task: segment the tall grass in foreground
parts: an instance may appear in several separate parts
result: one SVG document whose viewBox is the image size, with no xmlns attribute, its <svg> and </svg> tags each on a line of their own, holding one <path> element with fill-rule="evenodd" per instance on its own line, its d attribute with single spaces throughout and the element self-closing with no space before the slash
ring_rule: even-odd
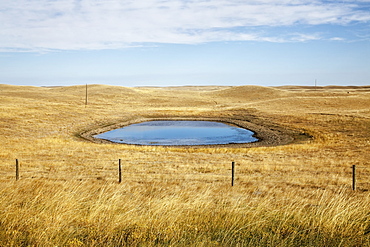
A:
<svg viewBox="0 0 370 247">
<path fill-rule="evenodd" d="M 20 181 L 6 184 L 0 191 L 0 246 L 168 246 L 172 245 L 181 246 L 370 246 L 370 213 L 367 209 L 370 202 L 370 197 L 359 197 L 348 189 L 327 190 L 293 189 L 282 197 L 280 192 L 273 189 L 264 193 L 251 189 L 208 184 L 203 186 L 174 182 L 165 182 L 157 183 L 151 182 L 120 184 L 103 182 L 59 181 L 41 180 Z"/>
</svg>

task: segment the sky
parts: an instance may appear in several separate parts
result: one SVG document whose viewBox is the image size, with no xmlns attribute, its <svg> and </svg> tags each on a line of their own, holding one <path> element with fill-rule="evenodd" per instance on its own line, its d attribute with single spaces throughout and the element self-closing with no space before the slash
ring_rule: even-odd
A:
<svg viewBox="0 0 370 247">
<path fill-rule="evenodd" d="M 370 85 L 370 0 L 279 0 L 73 0 L 0 0 L 0 84 L 43 86 L 57 86 L 91 84 L 102 84 L 128 86 L 236 85 L 253 85 L 270 86 L 293 85 L 319 86 L 334 85 Z"/>
</svg>

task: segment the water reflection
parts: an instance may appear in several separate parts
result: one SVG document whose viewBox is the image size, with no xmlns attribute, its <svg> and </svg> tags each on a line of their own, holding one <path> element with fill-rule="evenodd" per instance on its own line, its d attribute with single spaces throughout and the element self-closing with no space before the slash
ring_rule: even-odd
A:
<svg viewBox="0 0 370 247">
<path fill-rule="evenodd" d="M 148 145 L 210 145 L 219 144 L 242 143 L 250 143 L 259 140 L 253 137 L 253 132 L 249 130 L 228 125 L 220 122 L 204 121 L 150 121 L 131 125 L 118 129 L 106 132 L 95 136 L 97 138 L 103 139 L 118 143 Z"/>
</svg>

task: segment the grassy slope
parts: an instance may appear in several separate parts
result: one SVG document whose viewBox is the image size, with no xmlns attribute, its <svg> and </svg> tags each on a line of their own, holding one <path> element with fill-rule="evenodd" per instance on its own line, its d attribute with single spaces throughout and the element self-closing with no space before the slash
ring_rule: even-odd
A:
<svg viewBox="0 0 370 247">
<path fill-rule="evenodd" d="M 133 245 L 234 246 L 238 245 L 263 246 L 338 246 L 370 246 L 370 221 L 369 172 L 368 161 L 370 157 L 370 88 L 347 88 L 335 87 L 313 88 L 293 87 L 271 88 L 251 86 L 236 87 L 130 88 L 95 85 L 89 86 L 89 104 L 85 106 L 85 86 L 51 88 L 23 87 L 0 85 L 0 101 L 2 108 L 0 115 L 0 246 L 70 246 Z M 273 147 L 245 148 L 171 148 L 89 143 L 77 137 L 82 131 L 136 118 L 149 117 L 211 117 L 248 118 L 263 123 L 301 130 L 314 136 L 312 141 Z M 350 191 L 352 164 L 358 165 L 359 176 L 358 191 Z M 236 186 L 230 187 L 229 174 L 231 161 L 237 162 L 237 175 Z M 123 184 L 116 184 L 116 168 L 118 158 L 123 160 Z M 19 159 L 21 164 L 21 181 L 14 182 L 14 159 Z"/>
</svg>

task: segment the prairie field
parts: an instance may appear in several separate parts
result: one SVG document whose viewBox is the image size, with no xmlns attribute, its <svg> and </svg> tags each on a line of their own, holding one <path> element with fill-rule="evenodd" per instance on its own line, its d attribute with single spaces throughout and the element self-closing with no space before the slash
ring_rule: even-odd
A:
<svg viewBox="0 0 370 247">
<path fill-rule="evenodd" d="M 0 246 L 370 246 L 370 87 L 292 87 L 227 86 L 185 87 L 141 87 L 131 88 L 101 85 L 90 85 L 86 86 L 54 87 L 37 87 L 0 85 Z M 183 146 L 143 146 L 100 142 L 92 138 L 94 134 L 122 126 L 152 119 L 211 120 L 227 122 L 252 129 L 261 142 L 243 145 Z M 235 162 L 235 182 L 231 187 L 231 162 Z M 118 183 L 118 169 L 119 159 L 122 167 L 122 182 Z M 356 183 L 353 191 L 352 168 L 356 165 Z M 16 181 L 16 159 L 19 165 L 19 177 Z"/>
</svg>

